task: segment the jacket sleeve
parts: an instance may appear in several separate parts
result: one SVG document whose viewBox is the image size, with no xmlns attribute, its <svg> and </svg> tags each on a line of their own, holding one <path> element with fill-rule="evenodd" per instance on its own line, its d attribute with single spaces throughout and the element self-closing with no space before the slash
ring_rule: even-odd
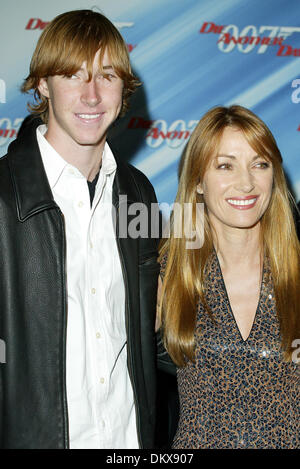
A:
<svg viewBox="0 0 300 469">
<path fill-rule="evenodd" d="M 159 330 L 156 334 L 157 360 L 157 364 L 159 369 L 173 375 L 176 375 L 176 367 L 165 349 L 161 336 L 160 332 Z M 152 203 L 157 204 L 157 202 L 154 190 L 149 180 L 141 173 L 135 167 L 131 167 L 135 177 L 139 182 L 138 186 L 141 193 L 141 198 L 147 205 L 149 209 Z M 149 220 L 149 229 L 151 226 L 151 233 L 149 233 L 149 237 L 150 243 L 147 239 L 147 247 L 152 246 L 151 251 L 157 255 L 157 251 L 158 243 L 161 233 L 161 218 L 159 217 L 155 220 L 158 224 L 157 226 L 153 226 L 153 220 Z M 158 266 L 157 275 L 155 280 L 157 285 L 157 279 L 159 268 L 159 264 L 155 264 Z M 143 244 L 143 240 L 141 240 L 141 244 Z M 149 214 L 152 212 L 149 210 Z M 153 237 L 153 232 L 155 234 Z"/>
<path fill-rule="evenodd" d="M 2 368 L 3 366 L 0 362 L 0 449 L 3 449 L 3 422 L 4 418 L 3 399 L 3 370 Z"/>
<path fill-rule="evenodd" d="M 157 359 L 158 369 L 167 373 L 174 375 L 176 375 L 176 366 L 170 357 L 165 348 L 163 344 L 163 343 L 160 330 L 156 333 L 157 355 Z"/>
</svg>

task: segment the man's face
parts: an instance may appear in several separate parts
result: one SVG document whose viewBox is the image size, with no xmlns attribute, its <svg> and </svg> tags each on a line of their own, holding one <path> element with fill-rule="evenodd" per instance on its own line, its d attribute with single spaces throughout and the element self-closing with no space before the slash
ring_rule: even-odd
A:
<svg viewBox="0 0 300 469">
<path fill-rule="evenodd" d="M 103 67 L 107 78 L 99 69 L 99 50 L 94 57 L 92 80 L 88 82 L 88 74 L 85 61 L 77 72 L 70 77 L 56 75 L 40 80 L 39 89 L 40 93 L 49 99 L 49 114 L 48 129 L 46 136 L 49 141 L 57 150 L 78 147 L 100 147 L 104 145 L 108 129 L 118 116 L 122 105 L 123 82 L 116 74 L 111 64 L 106 50 L 103 59 Z"/>
</svg>

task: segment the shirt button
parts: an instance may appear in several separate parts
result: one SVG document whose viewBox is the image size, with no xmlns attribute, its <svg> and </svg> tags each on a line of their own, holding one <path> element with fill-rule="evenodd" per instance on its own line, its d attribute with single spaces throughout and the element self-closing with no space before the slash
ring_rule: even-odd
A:
<svg viewBox="0 0 300 469">
<path fill-rule="evenodd" d="M 104 384 L 105 380 L 103 377 L 100 379 L 100 383 L 103 384 Z"/>
<path fill-rule="evenodd" d="M 97 339 L 101 338 L 101 334 L 98 332 L 97 331 L 96 336 Z"/>
<path fill-rule="evenodd" d="M 81 200 L 78 204 L 78 207 L 82 208 L 84 204 Z"/>
<path fill-rule="evenodd" d="M 90 248 L 93 249 L 93 244 L 94 243 L 90 242 Z"/>
<path fill-rule="evenodd" d="M 74 170 L 71 168 L 68 170 L 69 174 L 73 175 L 74 174 Z"/>
<path fill-rule="evenodd" d="M 92 294 L 95 294 L 96 293 L 96 289 L 94 288 L 92 288 L 91 291 Z"/>
</svg>

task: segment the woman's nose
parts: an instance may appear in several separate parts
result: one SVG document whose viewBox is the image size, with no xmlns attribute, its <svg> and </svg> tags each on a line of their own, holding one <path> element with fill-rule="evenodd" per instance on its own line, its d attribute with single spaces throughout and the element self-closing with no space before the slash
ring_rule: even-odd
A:
<svg viewBox="0 0 300 469">
<path fill-rule="evenodd" d="M 251 192 L 254 188 L 255 187 L 253 175 L 252 175 L 250 170 L 248 169 L 241 169 L 237 175 L 236 188 L 242 192 L 247 193 Z"/>
</svg>

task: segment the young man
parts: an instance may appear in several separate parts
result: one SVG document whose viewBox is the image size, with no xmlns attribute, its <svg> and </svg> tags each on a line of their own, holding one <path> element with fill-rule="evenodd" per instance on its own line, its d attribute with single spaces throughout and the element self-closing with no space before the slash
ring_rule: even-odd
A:
<svg viewBox="0 0 300 469">
<path fill-rule="evenodd" d="M 127 214 L 134 202 L 150 215 L 150 205 L 156 202 L 154 191 L 146 177 L 137 170 L 116 160 L 106 141 L 108 128 L 127 107 L 129 96 L 138 84 L 131 71 L 126 45 L 119 33 L 109 20 L 99 13 L 84 10 L 64 13 L 53 20 L 42 33 L 32 58 L 30 72 L 23 86 L 23 91 L 33 90 L 37 102 L 30 109 L 43 119 L 44 125 L 29 124 L 10 146 L 7 155 L 0 160 L 0 237 L 1 255 L 0 286 L 0 336 L 6 345 L 6 363 L 0 365 L 0 439 L 2 448 L 153 448 L 156 386 L 154 324 L 158 269 L 157 258 L 157 239 L 151 238 L 150 222 L 143 236 L 138 237 L 129 230 L 134 217 Z"/>
</svg>

